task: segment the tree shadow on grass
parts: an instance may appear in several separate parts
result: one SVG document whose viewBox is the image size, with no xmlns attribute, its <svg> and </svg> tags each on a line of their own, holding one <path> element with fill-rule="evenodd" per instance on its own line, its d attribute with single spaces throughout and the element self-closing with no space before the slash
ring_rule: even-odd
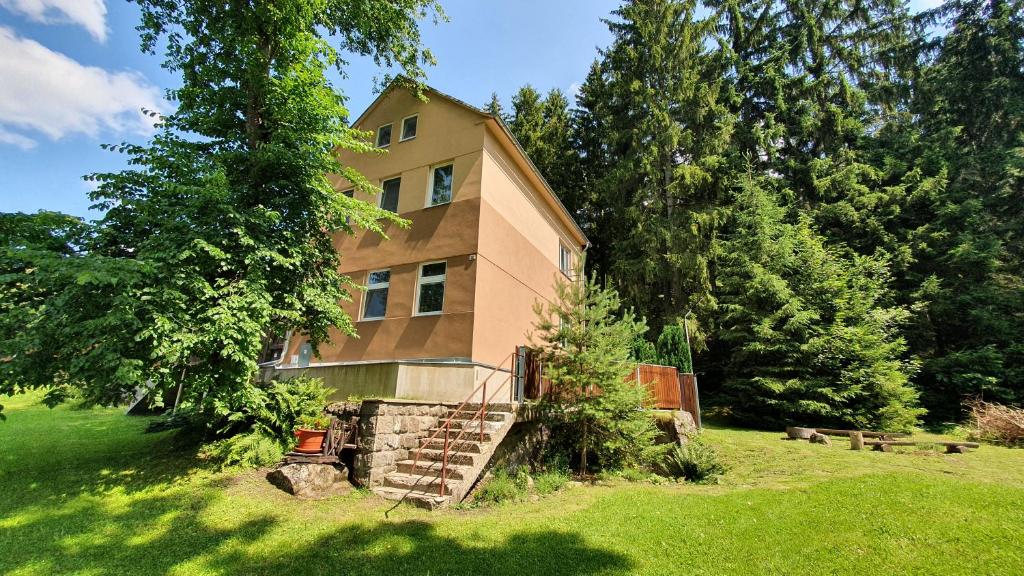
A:
<svg viewBox="0 0 1024 576">
<path fill-rule="evenodd" d="M 356 525 L 339 529 L 267 562 L 237 553 L 221 557 L 212 566 L 217 572 L 262 574 L 340 574 L 353 575 L 404 574 L 525 576 L 529 574 L 607 574 L 628 572 L 633 563 L 621 554 L 588 545 L 579 534 L 549 530 L 512 532 L 497 543 L 475 542 L 472 533 L 462 532 L 458 538 L 441 534 L 435 525 L 427 521 L 412 520 L 399 522 L 381 522 L 370 526 Z M 515 524 L 515 518 L 509 518 L 509 524 Z"/>
<path fill-rule="evenodd" d="M 420 520 L 388 522 L 367 507 L 367 521 L 346 523 L 326 533 L 302 525 L 303 518 L 266 513 L 244 514 L 222 504 L 211 510 L 220 493 L 206 485 L 202 495 L 189 499 L 189 494 L 174 490 L 114 505 L 103 498 L 83 497 L 54 511 L 42 506 L 13 518 L 0 518 L 0 554 L 4 571 L 47 574 L 140 574 L 199 573 L 312 575 L 317 574 L 373 575 L 382 574 L 487 574 L 517 576 L 538 573 L 550 575 L 628 573 L 633 563 L 621 554 L 588 545 L 579 534 L 549 530 L 511 532 L 496 539 L 475 537 L 470 520 L 464 528 L 441 515 L 437 519 L 450 534 L 444 534 L 432 521 Z M 352 505 L 347 500 L 338 499 L 337 506 Z"/>
</svg>

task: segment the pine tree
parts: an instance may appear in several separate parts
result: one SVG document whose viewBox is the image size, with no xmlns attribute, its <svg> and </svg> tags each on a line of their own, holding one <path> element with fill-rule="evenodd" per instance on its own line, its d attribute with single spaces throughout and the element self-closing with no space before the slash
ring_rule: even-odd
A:
<svg viewBox="0 0 1024 576">
<path fill-rule="evenodd" d="M 503 109 L 499 96 L 496 92 L 492 92 L 490 101 L 484 106 L 484 110 L 505 122 L 510 121 Z"/>
<path fill-rule="evenodd" d="M 649 404 L 649 392 L 641 383 L 625 380 L 636 364 L 631 352 L 635 342 L 647 329 L 643 321 L 636 318 L 631 310 L 622 310 L 619 297 L 613 289 L 602 287 L 593 275 L 586 277 L 581 263 L 576 272 L 577 281 L 558 280 L 555 286 L 557 297 L 553 302 L 535 304 L 535 333 L 531 336 L 551 383 L 551 393 L 543 400 L 542 411 L 552 431 L 553 441 L 567 446 L 577 459 L 581 474 L 593 468 L 613 469 L 644 464 L 651 454 L 657 430 L 650 413 L 638 409 Z"/>
</svg>

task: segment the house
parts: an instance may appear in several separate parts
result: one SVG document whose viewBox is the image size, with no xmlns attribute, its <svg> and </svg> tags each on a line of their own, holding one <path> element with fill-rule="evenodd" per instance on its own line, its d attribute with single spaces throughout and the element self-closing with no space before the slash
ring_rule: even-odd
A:
<svg viewBox="0 0 1024 576">
<path fill-rule="evenodd" d="M 375 196 L 354 191 L 345 179 L 332 177 L 336 189 L 399 214 L 411 222 L 411 227 L 386 226 L 387 239 L 361 229 L 353 236 L 339 232 L 333 240 L 341 255 L 341 271 L 366 288 L 342 306 L 355 322 L 358 339 L 335 332 L 316 358 L 304 337 L 292 336 L 284 344 L 276 370 L 286 376 L 302 372 L 324 379 L 338 400 L 351 396 L 461 402 L 485 379 L 497 372 L 509 372 L 515 347 L 526 344 L 535 318 L 534 302 L 553 299 L 555 280 L 569 278 L 588 241 L 501 119 L 431 88 L 425 89 L 426 102 L 395 84 L 385 90 L 355 122 L 356 127 L 374 133 L 381 156 L 342 151 L 340 160 L 380 186 L 383 191 Z"/>
</svg>

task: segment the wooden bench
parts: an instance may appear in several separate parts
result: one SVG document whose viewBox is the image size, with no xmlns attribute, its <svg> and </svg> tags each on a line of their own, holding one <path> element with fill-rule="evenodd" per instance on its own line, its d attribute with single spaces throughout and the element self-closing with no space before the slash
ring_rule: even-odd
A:
<svg viewBox="0 0 1024 576">
<path fill-rule="evenodd" d="M 872 446 L 874 451 L 891 452 L 893 446 L 916 446 L 939 445 L 946 447 L 946 453 L 953 454 L 965 453 L 969 449 L 975 449 L 981 447 L 977 442 L 958 441 L 938 441 L 932 442 L 924 441 L 920 442 L 910 441 L 888 440 L 863 440 L 863 446 Z M 851 448 L 853 448 L 852 441 Z"/>
<path fill-rule="evenodd" d="M 969 449 L 976 449 L 980 447 L 980 444 L 976 442 L 958 441 L 940 441 L 938 442 L 934 442 L 934 444 L 945 446 L 946 450 L 946 453 L 965 453 Z"/>
</svg>

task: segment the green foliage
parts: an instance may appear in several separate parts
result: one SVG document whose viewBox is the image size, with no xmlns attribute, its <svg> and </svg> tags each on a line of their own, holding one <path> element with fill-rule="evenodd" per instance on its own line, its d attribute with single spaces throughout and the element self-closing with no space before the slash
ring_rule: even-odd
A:
<svg viewBox="0 0 1024 576">
<path fill-rule="evenodd" d="M 477 503 L 486 504 L 498 504 L 508 502 L 515 502 L 525 500 L 528 494 L 528 474 L 523 468 L 510 472 L 503 468 L 494 472 L 490 479 L 477 491 L 474 498 Z"/>
<path fill-rule="evenodd" d="M 94 227 L 62 215 L 4 215 L 0 230 L 4 261 L 0 271 L 0 393 L 67 383 L 81 389 L 93 402 L 120 402 L 146 382 L 161 391 L 184 381 L 184 400 L 214 415 L 240 403 L 259 400 L 260 392 L 250 384 L 264 337 L 291 329 L 308 337 L 315 350 L 335 327 L 344 335 L 354 334 L 353 323 L 338 304 L 350 300 L 351 279 L 341 273 L 331 233 L 352 233 L 356 227 L 380 234 L 388 222 L 403 223 L 392 214 L 334 190 L 327 175 L 338 173 L 366 192 L 377 187 L 335 157 L 337 149 L 376 154 L 368 135 L 349 127 L 343 95 L 329 82 L 328 71 L 345 67 L 346 52 L 367 56 L 380 65 L 405 72 L 396 84 L 417 89 L 432 55 L 420 46 L 419 20 L 433 12 L 443 17 L 435 0 L 219 3 L 196 0 L 135 0 L 142 14 L 139 29 L 144 52 L 163 50 L 165 70 L 180 75 L 181 85 L 168 93 L 176 108 L 162 116 L 152 112 L 158 132 L 146 146 L 124 143 L 105 147 L 126 155 L 129 170 L 89 175 L 97 185 L 91 197 L 104 216 Z"/>
<path fill-rule="evenodd" d="M 644 463 L 649 457 L 657 430 L 649 411 L 642 410 L 649 402 L 649 393 L 645 386 L 624 380 L 635 366 L 631 353 L 634 342 L 647 329 L 642 320 L 638 320 L 631 311 L 621 311 L 619 296 L 613 289 L 600 287 L 594 276 L 584 278 L 581 264 L 575 282 L 558 278 L 555 287 L 557 296 L 554 301 L 535 305 L 536 319 L 533 340 L 552 385 L 551 393 L 543 399 L 541 408 L 554 439 L 571 449 L 582 473 L 591 468 L 616 468 Z"/>
<path fill-rule="evenodd" d="M 665 324 L 656 342 L 657 360 L 660 365 L 675 366 L 681 373 L 689 373 L 693 371 L 689 347 L 682 326 L 678 324 Z"/>
<path fill-rule="evenodd" d="M 889 296 L 887 262 L 880 258 L 855 255 L 848 257 L 828 247 L 804 217 L 792 224 L 783 221 L 784 209 L 761 183 L 750 179 L 738 197 L 736 234 L 725 246 L 720 284 L 721 338 L 731 351 L 724 386 L 735 414 L 744 421 L 774 427 L 789 425 L 826 425 L 903 430 L 913 427 L 922 411 L 916 407 L 917 393 L 907 382 L 916 365 L 901 359 L 907 347 L 899 332 L 909 312 L 887 304 Z"/>
<path fill-rule="evenodd" d="M 692 438 L 683 446 L 674 446 L 672 450 L 668 452 L 662 466 L 667 475 L 677 478 L 682 478 L 688 481 L 698 483 L 715 483 L 727 470 L 715 449 L 698 436 Z"/>
<path fill-rule="evenodd" d="M 313 415 L 305 415 L 296 420 L 295 429 L 302 428 L 310 430 L 326 430 L 330 425 L 331 420 L 329 416 L 312 414 Z"/>
<path fill-rule="evenodd" d="M 280 461 L 287 448 L 286 444 L 277 438 L 268 436 L 262 432 L 252 431 L 219 440 L 206 444 L 200 452 L 200 456 L 216 462 L 222 467 L 256 468 L 270 466 Z"/>
<path fill-rule="evenodd" d="M 568 468 L 560 468 L 558 469 L 551 469 L 537 474 L 534 478 L 534 488 L 539 495 L 546 495 L 554 493 L 560 490 L 567 485 L 571 478 Z"/>
</svg>

